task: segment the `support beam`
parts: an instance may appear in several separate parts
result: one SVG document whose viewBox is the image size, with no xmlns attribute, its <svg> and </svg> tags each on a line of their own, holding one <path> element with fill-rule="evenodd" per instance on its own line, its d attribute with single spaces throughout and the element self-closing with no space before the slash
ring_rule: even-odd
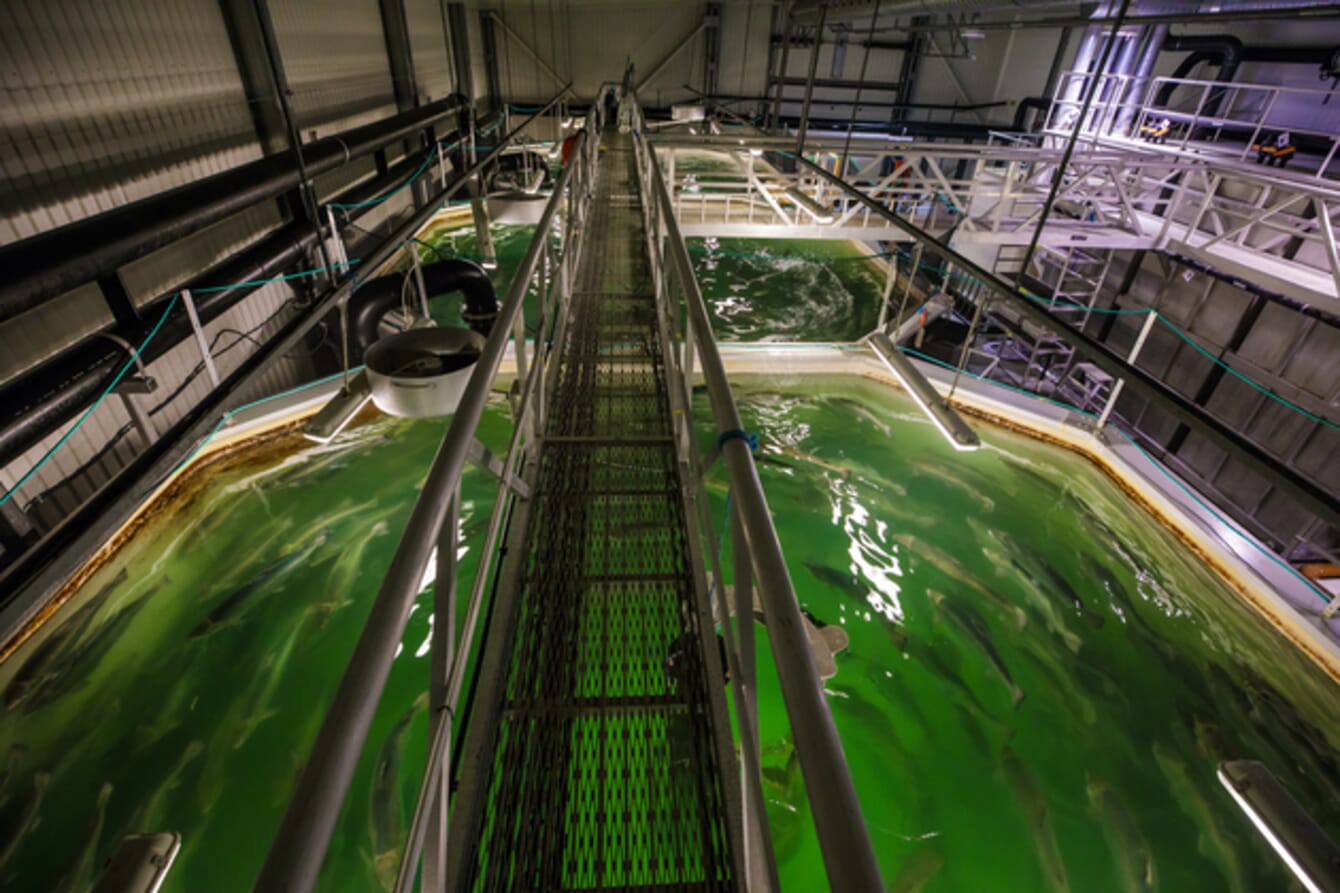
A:
<svg viewBox="0 0 1340 893">
<path fill-rule="evenodd" d="M 512 29 L 506 23 L 498 12 L 491 10 L 488 14 L 506 36 L 538 65 L 557 83 L 561 85 L 567 82 L 559 75 L 549 63 L 544 59 Z"/>
<path fill-rule="evenodd" d="M 709 96 L 715 96 L 719 90 L 720 46 L 722 7 L 722 2 L 707 2 L 703 23 L 704 27 L 705 41 L 703 92 Z"/>
<path fill-rule="evenodd" d="M 666 68 L 666 66 L 706 28 L 706 22 L 700 21 L 694 28 L 679 41 L 675 45 L 667 54 L 663 56 L 637 84 L 635 90 L 639 93 Z"/>
<path fill-rule="evenodd" d="M 798 130 L 796 153 L 797 157 L 803 157 L 804 148 L 818 60 L 828 8 L 826 2 L 820 6 L 818 23 L 816 27 L 816 39 L 811 53 L 807 81 Z"/>
</svg>

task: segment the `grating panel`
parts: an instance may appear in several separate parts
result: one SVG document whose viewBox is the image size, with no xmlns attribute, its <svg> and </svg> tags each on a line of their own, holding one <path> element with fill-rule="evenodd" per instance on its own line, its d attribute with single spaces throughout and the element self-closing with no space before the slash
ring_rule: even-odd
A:
<svg viewBox="0 0 1340 893">
<path fill-rule="evenodd" d="M 508 636 L 508 660 L 478 831 L 469 886 L 470 890 L 735 890 L 716 734 L 711 705 L 708 675 L 695 603 L 691 556 L 659 334 L 637 198 L 627 193 L 635 179 L 630 147 L 607 135 L 585 254 L 572 304 L 546 424 L 519 603 Z"/>
</svg>

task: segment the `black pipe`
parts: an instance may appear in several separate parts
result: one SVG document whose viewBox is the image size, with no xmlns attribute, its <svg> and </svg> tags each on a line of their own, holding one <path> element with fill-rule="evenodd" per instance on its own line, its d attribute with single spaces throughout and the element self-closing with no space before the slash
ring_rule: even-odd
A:
<svg viewBox="0 0 1340 893">
<path fill-rule="evenodd" d="M 1192 258 L 1174 252 L 1164 251 L 1163 255 L 1179 263 L 1247 292 L 1252 295 L 1280 305 L 1331 327 L 1340 329 L 1340 316 L 1317 307 L 1269 290 Z"/>
<path fill-rule="evenodd" d="M 1306 64 L 1317 65 L 1328 64 L 1333 55 L 1340 47 L 1340 43 L 1326 45 L 1248 45 L 1243 48 L 1242 62 L 1271 62 L 1291 64 Z"/>
<path fill-rule="evenodd" d="M 0 268 L 6 272 L 0 292 L 0 321 L 9 319 L 75 287 L 109 274 L 123 265 L 260 202 L 285 193 L 300 184 L 300 174 L 294 153 L 287 152 L 267 157 L 0 248 Z M 310 177 L 336 169 L 379 148 L 412 135 L 465 106 L 465 99 L 455 95 L 429 105 L 303 145 L 301 158 Z"/>
<path fill-rule="evenodd" d="M 41 365 L 0 386 L 0 467 L 8 463 L 88 406 L 104 391 L 128 357 L 123 347 L 109 338 L 94 336 L 77 343 Z M 198 291 L 222 283 L 247 283 L 274 277 L 302 261 L 316 240 L 312 227 L 292 222 L 228 259 L 199 274 L 181 286 L 192 290 L 202 324 L 213 320 L 260 287 L 244 285 L 215 292 Z M 151 363 L 193 333 L 185 314 L 175 311 L 141 354 L 145 363 Z M 352 204 L 367 200 L 408 177 L 420 162 L 412 157 L 392 167 L 385 177 L 353 187 L 337 197 L 342 202 Z M 148 336 L 174 291 L 141 308 L 141 319 L 133 325 L 118 326 L 112 332 L 136 347 Z M 354 218 L 368 212 L 370 208 L 353 209 Z"/>
<path fill-rule="evenodd" d="M 1012 129 L 1021 132 L 1026 132 L 1030 130 L 1025 123 L 1026 116 L 1030 110 L 1036 110 L 1043 116 L 1048 114 L 1052 106 L 1052 101 L 1049 97 L 1041 96 L 1029 96 L 1019 100 L 1012 121 Z"/>
<path fill-rule="evenodd" d="M 425 287 L 430 298 L 459 290 L 466 300 L 462 315 L 472 330 L 487 337 L 497 316 L 499 306 L 492 283 L 483 268 L 469 260 L 452 258 L 421 266 Z M 400 306 L 404 295 L 406 277 L 414 277 L 413 271 L 389 274 L 359 285 L 347 306 L 351 362 L 360 362 L 365 351 L 377 340 L 379 324 L 385 315 Z"/>
<path fill-rule="evenodd" d="M 1244 46 L 1241 40 L 1230 34 L 1191 36 L 1169 34 L 1163 42 L 1162 49 L 1168 52 L 1190 52 L 1194 54 L 1184 60 L 1171 77 L 1183 79 L 1200 61 L 1216 62 L 1219 68 L 1215 80 L 1226 83 L 1233 80 L 1244 53 Z M 1226 91 L 1216 90 L 1208 96 L 1202 110 L 1203 114 L 1211 116 L 1216 115 Z M 1177 84 L 1165 82 L 1154 102 L 1159 106 L 1166 106 Z"/>
</svg>

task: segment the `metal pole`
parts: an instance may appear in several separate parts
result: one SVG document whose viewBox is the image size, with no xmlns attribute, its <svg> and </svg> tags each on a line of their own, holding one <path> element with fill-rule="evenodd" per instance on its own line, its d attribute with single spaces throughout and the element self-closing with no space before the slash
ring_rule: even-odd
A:
<svg viewBox="0 0 1340 893">
<path fill-rule="evenodd" d="M 896 250 L 894 255 L 886 259 L 887 271 L 885 286 L 881 300 L 881 307 L 877 330 L 883 331 L 886 325 L 892 291 L 896 283 L 897 273 Z"/>
<path fill-rule="evenodd" d="M 770 843 L 762 838 L 770 832 L 753 818 L 764 808 L 763 804 L 754 802 L 755 788 L 749 781 L 761 773 L 761 754 L 759 750 L 756 658 L 752 578 L 753 570 L 739 513 L 733 510 L 730 519 L 733 549 L 733 578 L 740 687 L 744 702 L 738 706 L 738 721 L 742 727 L 741 742 L 742 799 L 745 826 L 744 837 L 747 849 L 746 868 L 746 888 L 751 891 L 776 890 Z M 723 609 L 723 624 L 730 622 Z"/>
<path fill-rule="evenodd" d="M 792 14 L 792 3 L 788 0 L 783 7 L 784 24 L 782 38 L 782 48 L 777 75 L 776 89 L 770 116 L 768 131 L 773 134 L 777 133 L 780 126 L 780 112 L 786 76 L 793 21 Z"/>
<path fill-rule="evenodd" d="M 803 156 L 814 83 L 816 76 L 818 58 L 821 46 L 827 11 L 827 2 L 821 4 L 815 34 L 801 116 L 799 124 L 796 151 L 796 156 Z"/>
<path fill-rule="evenodd" d="M 1146 315 L 1146 319 L 1138 336 L 1127 358 L 1127 362 L 1133 364 L 1138 356 L 1158 316 L 1156 312 L 1150 310 Z M 1124 387 L 1124 379 L 1118 378 L 1115 383 L 1111 394 L 1096 424 L 1096 430 L 1101 430 L 1106 424 Z"/>
<path fill-rule="evenodd" d="M 457 551 L 460 497 L 459 488 L 451 496 L 446 518 L 438 537 L 430 659 L 429 715 L 434 721 L 431 725 L 443 724 L 443 752 L 440 759 L 449 766 L 453 718 L 447 690 L 448 675 L 455 660 L 456 638 L 455 623 L 457 599 Z M 430 814 L 424 847 L 421 884 L 422 890 L 435 893 L 444 889 L 446 873 L 449 790 L 449 773 L 440 771 L 433 786 L 436 803 Z M 407 858 L 401 861 L 400 878 L 412 885 L 415 865 Z M 435 735 L 430 735 L 430 746 Z"/>
<path fill-rule="evenodd" d="M 215 388 L 219 386 L 221 379 L 213 358 L 191 294 L 190 289 L 181 289 L 181 296 L 210 381 Z"/>
<path fill-rule="evenodd" d="M 1020 278 L 1026 275 L 1028 266 L 1037 247 L 1041 234 L 1061 186 L 1065 173 L 1078 141 L 1079 135 L 1097 91 L 1102 73 L 1106 68 L 1116 42 L 1116 38 L 1130 5 L 1130 0 L 1122 0 L 1121 6 L 1112 27 L 1110 35 L 1103 50 L 1097 69 L 1092 76 L 1079 114 L 1060 162 L 1054 174 L 1048 195 L 1020 267 Z"/>
<path fill-rule="evenodd" d="M 423 485 L 396 552 L 297 784 L 255 885 L 254 890 L 304 893 L 314 886 L 407 620 L 409 611 L 446 514 L 448 498 L 456 489 L 509 337 L 511 325 L 524 300 L 526 284 L 544 240 L 533 240 L 467 385 L 452 422 Z M 547 231 L 557 207 L 552 199 L 536 229 Z M 368 266 L 373 268 L 393 252 L 405 236 L 397 232 L 395 244 Z M 416 229 L 436 211 L 430 206 L 412 219 Z M 561 173 L 554 195 L 562 194 L 572 168 Z M 498 143 L 504 145 L 512 134 Z"/>
<path fill-rule="evenodd" d="M 406 246 L 410 253 L 416 284 L 419 292 L 421 312 L 425 320 L 431 319 L 431 314 L 429 309 L 427 289 L 422 270 L 421 260 L 418 248 L 419 244 L 417 239 L 406 241 Z"/>
</svg>

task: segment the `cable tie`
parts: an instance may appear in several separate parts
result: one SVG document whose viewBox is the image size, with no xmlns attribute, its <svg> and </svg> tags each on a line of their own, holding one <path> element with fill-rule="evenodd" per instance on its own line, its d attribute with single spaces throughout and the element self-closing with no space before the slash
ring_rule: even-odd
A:
<svg viewBox="0 0 1340 893">
<path fill-rule="evenodd" d="M 756 452 L 759 446 L 759 439 L 756 433 L 748 432 L 741 429 L 730 429 L 719 434 L 717 441 L 717 446 L 718 450 L 722 450 L 727 442 L 738 439 L 744 441 L 748 446 L 751 452 Z"/>
</svg>

